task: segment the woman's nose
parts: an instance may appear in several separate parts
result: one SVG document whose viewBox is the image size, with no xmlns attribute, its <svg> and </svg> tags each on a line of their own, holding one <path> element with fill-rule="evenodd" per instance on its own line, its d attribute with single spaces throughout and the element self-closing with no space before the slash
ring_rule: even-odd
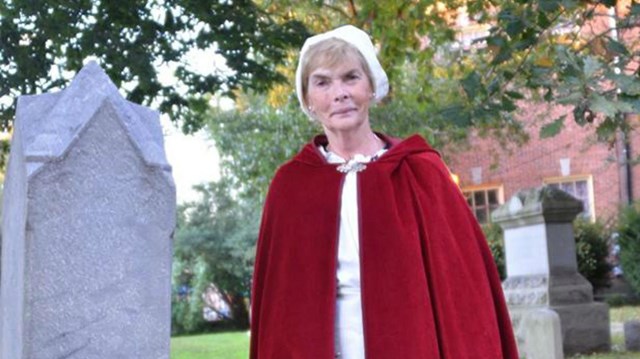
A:
<svg viewBox="0 0 640 359">
<path fill-rule="evenodd" d="M 335 92 L 334 101 L 341 101 L 347 99 L 349 96 L 349 94 L 347 90 L 342 85 L 338 85 Z"/>
</svg>

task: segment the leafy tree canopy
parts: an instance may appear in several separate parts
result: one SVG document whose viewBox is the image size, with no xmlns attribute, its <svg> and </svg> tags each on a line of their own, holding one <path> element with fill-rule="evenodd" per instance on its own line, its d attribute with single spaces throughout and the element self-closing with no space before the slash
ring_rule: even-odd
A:
<svg viewBox="0 0 640 359">
<path fill-rule="evenodd" d="M 204 256 L 205 261 L 211 265 L 211 269 L 214 274 L 212 279 L 221 290 L 227 293 L 242 293 L 247 290 L 251 277 L 255 237 L 259 213 L 242 201 L 234 198 L 228 182 L 224 180 L 220 182 L 197 186 L 197 190 L 202 194 L 201 200 L 185 204 L 180 207 L 174 247 L 174 255 L 185 259 Z"/>
<path fill-rule="evenodd" d="M 207 108 L 205 93 L 236 94 L 235 89 L 265 91 L 286 78 L 292 78 L 296 54 L 286 49 L 298 48 L 309 32 L 324 31 L 339 24 L 352 23 L 369 31 L 380 49 L 380 57 L 391 78 L 393 97 L 403 96 L 400 85 L 408 64 L 416 70 L 412 79 L 422 95 L 419 99 L 425 116 L 455 119 L 457 126 L 498 127 L 510 124 L 519 100 L 532 96 L 555 103 L 570 105 L 572 110 L 543 126 L 542 136 L 558 133 L 567 117 L 583 125 L 594 123 L 600 137 L 610 140 L 617 129 L 628 127 L 621 115 L 638 111 L 638 49 L 640 5 L 637 1 L 536 0 L 532 1 L 480 0 L 416 0 L 400 2 L 389 0 L 356 0 L 318 1 L 276 0 L 202 2 L 183 0 L 128 0 L 113 2 L 90 0 L 59 0 L 53 1 L 7 0 L 0 3 L 0 115 L 5 125 L 10 124 L 13 114 L 13 98 L 20 94 L 31 94 L 59 88 L 78 70 L 87 56 L 95 56 L 131 101 L 155 106 L 181 124 L 186 132 L 197 130 L 203 123 L 201 115 Z M 209 50 L 222 56 L 226 63 L 218 66 L 211 55 L 211 73 L 201 73 L 187 63 L 187 54 L 194 50 Z M 466 30 L 457 15 L 462 8 L 480 33 L 490 27 L 488 36 L 481 34 L 477 43 L 461 46 L 460 38 Z M 161 80 L 157 73 L 164 65 L 174 69 L 175 84 Z M 438 95 L 442 81 L 454 82 L 445 101 Z"/>
<path fill-rule="evenodd" d="M 461 84 L 468 102 L 471 121 L 493 116 L 496 109 L 507 114 L 517 108 L 516 102 L 523 99 L 530 101 L 542 101 L 554 105 L 568 105 L 564 114 L 557 118 L 551 118 L 542 126 L 540 136 L 545 137 L 553 136 L 561 130 L 565 120 L 569 118 L 581 126 L 591 126 L 601 140 L 613 142 L 617 130 L 629 131 L 631 127 L 624 115 L 640 112 L 640 73 L 638 67 L 640 60 L 640 44 L 638 40 L 640 32 L 640 4 L 635 1 L 559 1 L 539 0 L 535 1 L 494 2 L 499 10 L 494 12 L 480 11 L 481 17 L 491 19 L 493 26 L 487 40 L 486 61 L 481 62 L 464 77 Z"/>
<path fill-rule="evenodd" d="M 5 0 L 0 3 L 0 115 L 5 128 L 10 125 L 14 114 L 14 99 L 20 94 L 33 94 L 61 88 L 82 67 L 84 58 L 95 56 L 118 87 L 125 90 L 128 99 L 136 103 L 153 104 L 176 121 L 181 123 L 185 132 L 195 131 L 203 125 L 198 115 L 206 106 L 204 93 L 230 93 L 237 88 L 264 90 L 284 78 L 275 67 L 284 60 L 287 47 L 300 45 L 307 32 L 299 21 L 291 20 L 278 21 L 252 1 L 129 0 L 115 1 L 79 0 Z M 196 50 L 209 50 L 211 71 L 205 74 L 188 65 L 186 58 L 189 52 Z M 159 71 L 164 65 L 174 69 L 175 83 L 167 83 L 159 78 Z M 226 60 L 225 66 L 215 65 L 214 52 Z"/>
<path fill-rule="evenodd" d="M 543 101 L 552 104 L 568 105 L 569 110 L 561 117 L 549 120 L 539 133 L 544 137 L 557 134 L 566 118 L 571 118 L 583 126 L 592 124 L 601 140 L 612 140 L 617 129 L 629 130 L 623 118 L 625 114 L 640 112 L 639 72 L 640 52 L 640 3 L 634 0 L 618 1 L 549 0 L 515 1 L 498 0 L 436 1 L 415 0 L 407 2 L 358 0 L 342 0 L 329 3 L 320 1 L 302 4 L 297 1 L 274 1 L 269 5 L 271 10 L 300 20 L 315 31 L 323 31 L 343 23 L 355 24 L 367 30 L 380 48 L 380 57 L 389 75 L 393 89 L 392 100 L 408 95 L 401 81 L 412 81 L 421 94 L 416 105 L 422 108 L 423 117 L 443 117 L 459 125 L 479 128 L 512 126 L 519 100 Z M 442 97 L 443 82 L 448 83 L 447 98 Z"/>
<path fill-rule="evenodd" d="M 298 19 L 314 32 L 324 31 L 344 23 L 353 23 L 367 30 L 380 50 L 380 57 L 390 77 L 392 90 L 386 102 L 371 111 L 374 128 L 399 136 L 419 132 L 437 147 L 465 138 L 471 127 L 506 144 L 526 140 L 527 136 L 522 119 L 528 115 L 517 113 L 521 101 L 543 102 L 552 105 L 567 105 L 559 118 L 542 118 L 540 135 L 544 137 L 556 135 L 567 119 L 592 128 L 602 140 L 613 141 L 617 130 L 629 131 L 632 126 L 625 118 L 626 114 L 640 112 L 639 72 L 640 4 L 629 2 L 593 2 L 565 0 L 503 1 L 466 1 L 466 9 L 460 1 L 417 1 L 407 2 L 356 0 L 303 2 L 282 0 L 262 3 L 267 10 L 286 19 Z M 240 97 L 237 110 L 225 112 L 214 109 L 208 117 L 209 127 L 223 157 L 223 165 L 227 175 L 234 177 L 249 196 L 263 197 L 270 178 L 278 164 L 291 157 L 319 128 L 310 124 L 299 109 L 292 84 L 298 55 L 294 51 L 280 67 L 289 78 L 288 85 L 275 86 L 266 98 L 246 93 Z M 468 25 L 456 15 L 467 12 Z"/>
</svg>

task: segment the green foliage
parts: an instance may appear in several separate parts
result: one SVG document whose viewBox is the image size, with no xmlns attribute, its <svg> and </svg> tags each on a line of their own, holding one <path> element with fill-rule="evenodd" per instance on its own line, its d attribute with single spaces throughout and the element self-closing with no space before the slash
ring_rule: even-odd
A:
<svg viewBox="0 0 640 359">
<path fill-rule="evenodd" d="M 552 137 L 556 135 L 560 132 L 563 127 L 564 123 L 565 118 L 566 120 L 566 115 L 559 118 L 558 118 L 550 123 L 548 123 L 543 126 L 542 127 L 540 131 L 540 137 L 543 138 L 547 138 Z"/>
<path fill-rule="evenodd" d="M 609 275 L 611 270 L 611 266 L 608 261 L 610 232 L 601 222 L 592 222 L 582 219 L 577 219 L 574 223 L 574 233 L 576 244 L 578 270 L 592 285 L 595 289 L 608 286 L 609 282 Z"/>
<path fill-rule="evenodd" d="M 497 1 L 493 4 L 499 9 L 495 18 L 497 22 L 487 40 L 490 61 L 487 67 L 480 66 L 477 70 L 481 74 L 474 84 L 478 101 L 495 106 L 489 112 L 509 113 L 508 108 L 497 100 L 503 97 L 506 90 L 527 94 L 530 99 L 572 106 L 557 118 L 550 118 L 548 123 L 541 128 L 541 137 L 551 137 L 559 132 L 565 117 L 572 116 L 574 121 L 582 126 L 593 124 L 600 140 L 612 142 L 618 129 L 628 131 L 629 125 L 624 119 L 624 114 L 638 112 L 640 96 L 638 88 L 640 73 L 634 67 L 636 53 L 633 49 L 633 41 L 624 40 L 625 36 L 637 30 L 640 25 L 636 3 L 628 14 L 609 14 L 604 7 L 577 0 L 536 0 L 532 1 Z M 492 9 L 481 8 L 478 12 L 484 18 L 493 20 Z M 493 83 L 500 84 L 492 88 Z"/>
<path fill-rule="evenodd" d="M 214 109 L 208 114 L 207 126 L 216 145 L 221 154 L 221 166 L 223 177 L 233 181 L 233 187 L 239 189 L 244 198 L 250 200 L 258 207 L 265 196 L 268 186 L 277 167 L 289 159 L 307 142 L 316 134 L 320 132 L 320 128 L 311 123 L 297 105 L 297 99 L 289 105 L 276 109 L 267 104 L 264 96 L 255 95 L 249 98 L 249 105 L 246 111 L 235 110 L 223 111 Z"/>
<path fill-rule="evenodd" d="M 402 72 L 397 75 L 395 84 L 389 100 L 371 109 L 371 122 L 374 129 L 399 137 L 404 137 L 416 133 L 421 134 L 436 149 L 463 143 L 469 134 L 469 127 L 473 125 L 481 136 L 489 136 L 498 140 L 507 138 L 515 143 L 522 140 L 525 135 L 520 123 L 505 115 L 500 127 L 495 125 L 496 118 L 482 118 L 475 116 L 473 107 L 461 102 L 461 91 L 455 79 L 464 76 L 469 69 L 469 65 L 460 62 L 455 53 L 442 49 L 438 55 L 438 61 L 425 66 L 417 60 L 413 63 L 406 63 Z M 473 92 L 477 76 L 468 75 L 466 91 Z"/>
<path fill-rule="evenodd" d="M 507 275 L 506 272 L 506 268 L 504 248 L 503 230 L 499 225 L 491 223 L 488 224 L 484 225 L 483 224 L 482 229 L 489 246 L 501 280 L 505 279 Z"/>
<path fill-rule="evenodd" d="M 620 247 L 620 260 L 625 278 L 628 282 L 636 294 L 640 294 L 640 203 L 636 202 L 621 211 L 618 230 L 619 232 L 618 243 Z"/>
<path fill-rule="evenodd" d="M 210 282 L 210 273 L 208 265 L 204 260 L 202 256 L 187 258 L 176 256 L 173 262 L 172 287 L 172 331 L 172 335 L 198 333 L 206 330 L 209 325 L 204 319 L 203 314 L 204 303 L 202 295 L 206 287 Z"/>
<path fill-rule="evenodd" d="M 253 255 L 257 236 L 259 217 L 259 209 L 251 206 L 235 198 L 228 182 L 224 181 L 203 185 L 196 187 L 202 195 L 202 199 L 182 206 L 179 210 L 183 219 L 176 230 L 174 252 L 176 256 L 187 258 L 194 258 L 202 256 L 212 273 L 211 279 L 222 292 L 247 294 L 252 273 Z"/>
<path fill-rule="evenodd" d="M 606 297 L 605 301 L 609 306 L 611 308 L 621 308 L 633 305 L 636 306 L 636 310 L 640 312 L 640 296 L 634 295 L 614 294 Z M 626 320 L 615 320 L 619 318 L 611 318 L 612 321 L 622 322 Z M 631 316 L 627 316 L 625 317 L 621 317 L 626 319 L 631 318 Z M 640 314 L 636 316 L 640 319 Z"/>
<path fill-rule="evenodd" d="M 397 74 L 401 76 L 406 62 L 414 62 L 419 59 L 430 59 L 433 55 L 432 49 L 423 47 L 424 37 L 428 33 L 430 43 L 440 45 L 451 41 L 454 37 L 454 31 L 441 12 L 434 9 L 435 1 L 431 0 L 410 1 L 378 0 L 297 1 L 293 0 L 282 0 L 274 1 L 264 0 L 264 5 L 271 14 L 280 14 L 286 19 L 298 19 L 315 32 L 322 32 L 343 24 L 352 24 L 361 28 L 368 32 L 379 46 L 379 57 L 393 84 Z M 459 0 L 445 0 L 438 2 L 452 10 L 462 5 Z M 420 61 L 422 65 L 428 66 L 429 61 Z"/>
<path fill-rule="evenodd" d="M 2 121 L 10 122 L 14 113 L 8 99 L 22 93 L 29 94 L 60 88 L 68 80 L 69 74 L 77 71 L 87 56 L 97 57 L 110 76 L 133 102 L 157 105 L 174 120 L 181 120 L 184 131 L 194 131 L 202 126 L 208 93 L 225 93 L 234 96 L 237 88 L 261 91 L 284 79 L 295 65 L 295 54 L 287 50 L 298 48 L 310 30 L 323 31 L 341 24 L 352 23 L 367 30 L 380 48 L 380 57 L 390 77 L 393 90 L 390 98 L 405 96 L 400 83 L 410 78 L 420 90 L 422 100 L 432 105 L 428 115 L 447 115 L 459 126 L 472 126 L 487 129 L 515 128 L 513 116 L 519 99 L 536 100 L 570 105 L 575 109 L 559 116 L 569 116 L 582 125 L 595 122 L 600 139 L 611 141 L 617 128 L 626 130 L 628 126 L 621 115 L 640 111 L 639 73 L 631 66 L 637 53 L 624 36 L 640 27 L 638 5 L 634 3 L 626 14 L 612 17 L 611 28 L 592 26 L 592 22 L 610 16 L 591 3 L 577 0 L 492 1 L 422 0 L 409 2 L 361 0 L 313 1 L 281 0 L 197 2 L 182 0 L 131 0 L 112 2 L 59 0 L 55 2 L 17 0 L 0 3 L 0 89 Z M 471 19 L 492 27 L 489 37 L 465 50 L 455 43 L 455 10 L 464 5 Z M 187 53 L 196 50 L 208 50 L 224 56 L 227 72 L 212 64 L 212 72 L 204 74 L 187 65 Z M 176 84 L 160 81 L 158 70 L 168 65 L 175 68 Z M 542 132 L 545 137 L 559 132 L 559 118 L 551 118 Z M 446 101 L 439 101 L 442 82 L 447 82 Z M 406 77 L 407 66 L 419 69 L 416 77 Z"/>
<path fill-rule="evenodd" d="M 177 297 L 173 316 L 175 333 L 186 333 L 200 331 L 207 326 L 202 319 L 203 301 L 202 296 L 209 283 L 214 283 L 223 294 L 231 307 L 234 327 L 246 328 L 248 324 L 248 314 L 243 299 L 249 296 L 255 248 L 259 222 L 259 209 L 233 197 L 229 182 L 222 181 L 197 187 L 202 195 L 202 199 L 194 202 L 185 204 L 179 208 L 178 225 L 175 236 L 174 251 L 174 289 L 188 288 L 188 300 Z"/>
<path fill-rule="evenodd" d="M 11 139 L 8 138 L 4 139 L 0 139 L 0 186 L 4 181 L 4 176 L 8 162 L 10 145 L 10 140 Z"/>
<path fill-rule="evenodd" d="M 541 124 L 541 137 L 552 137 L 561 131 L 567 121 L 572 119 L 581 125 L 593 124 L 599 139 L 611 142 L 618 130 L 629 130 L 629 125 L 622 114 L 639 110 L 638 74 L 622 71 L 631 63 L 633 52 L 626 41 L 614 37 L 615 31 L 608 29 L 601 33 L 588 32 L 595 10 L 590 4 L 578 1 L 467 1 L 466 5 L 470 16 L 481 23 L 493 25 L 484 47 L 479 43 L 465 50 L 453 43 L 451 12 L 462 4 L 455 1 L 444 1 L 437 5 L 430 1 L 413 2 L 412 6 L 392 1 L 367 1 L 302 2 L 289 0 L 279 2 L 265 1 L 266 8 L 272 13 L 300 20 L 315 31 L 324 31 L 339 24 L 352 23 L 368 31 L 380 49 L 380 58 L 389 75 L 392 91 L 385 103 L 370 111 L 374 129 L 398 136 L 420 133 L 436 147 L 463 140 L 471 127 L 478 129 L 478 134 L 496 139 L 504 146 L 511 141 L 518 143 L 528 139 L 521 122 L 517 121 L 518 101 L 540 101 L 567 106 L 567 111 Z M 233 174 L 242 185 L 252 187 L 253 193 L 262 197 L 275 166 L 290 157 L 318 129 L 304 126 L 304 116 L 299 111 L 293 94 L 288 102 L 277 110 L 268 110 L 269 103 L 260 100 L 235 113 L 216 113 L 209 122 L 227 160 L 228 174 Z M 629 16 L 614 18 L 620 37 L 638 25 L 633 10 Z M 290 82 L 296 63 L 293 58 L 287 64 L 290 68 Z M 237 129 L 243 130 L 240 137 L 230 133 Z M 275 164 L 263 154 L 272 154 Z M 317 17 L 318 13 L 331 14 L 325 17 Z"/>
<path fill-rule="evenodd" d="M 203 125 L 196 108 L 207 106 L 203 95 L 220 91 L 229 94 L 236 88 L 264 90 L 284 78 L 275 68 L 285 59 L 289 47 L 298 47 L 308 33 L 298 20 L 278 21 L 251 1 L 126 0 L 118 1 L 72 0 L 45 1 L 41 0 L 14 0 L 0 2 L 0 99 L 0 118 L 6 127 L 12 121 L 14 110 L 12 102 L 6 100 L 21 94 L 33 94 L 60 88 L 68 81 L 69 72 L 76 73 L 82 66 L 84 59 L 90 56 L 96 57 L 116 85 L 126 91 L 128 99 L 136 103 L 159 104 L 160 110 L 175 120 L 181 120 L 185 131 L 194 131 Z M 224 71 L 211 60 L 211 71 L 205 72 L 186 65 L 189 52 L 207 50 L 222 56 L 229 71 Z M 159 79 L 159 68 L 174 66 L 177 84 L 168 84 Z"/>
</svg>

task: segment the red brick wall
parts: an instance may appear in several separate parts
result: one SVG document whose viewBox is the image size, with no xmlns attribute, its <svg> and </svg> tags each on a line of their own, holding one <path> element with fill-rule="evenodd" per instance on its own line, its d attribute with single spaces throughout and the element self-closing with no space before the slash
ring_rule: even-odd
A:
<svg viewBox="0 0 640 359">
<path fill-rule="evenodd" d="M 513 194 L 522 189 L 541 186 L 545 178 L 562 176 L 560 159 L 567 157 L 570 161 L 570 175 L 592 175 L 596 218 L 606 220 L 617 213 L 620 202 L 620 177 L 616 147 L 595 140 L 595 131 L 593 126 L 579 127 L 569 115 L 561 132 L 553 138 L 539 139 L 539 117 L 546 112 L 543 107 L 523 103 L 521 111 L 526 117 L 525 121 L 530 138 L 528 142 L 521 146 L 512 146 L 507 150 L 502 149 L 496 140 L 490 138 L 482 139 L 475 135 L 471 136 L 468 149 L 450 147 L 442 150 L 451 171 L 460 177 L 460 187 L 488 184 L 502 185 L 504 190 L 504 200 L 507 201 Z M 477 184 L 472 181 L 472 171 L 473 167 L 481 167 L 482 175 L 481 182 Z M 549 118 L 555 118 L 560 114 L 570 111 L 566 108 L 556 107 L 550 113 Z M 636 153 L 640 148 L 640 138 L 636 134 L 632 145 Z M 636 180 L 634 184 L 636 198 L 640 198 L 640 181 Z M 640 165 L 633 169 L 634 178 L 640 179 Z"/>
<path fill-rule="evenodd" d="M 631 123 L 635 128 L 632 133 L 630 137 L 630 148 L 631 158 L 634 162 L 631 168 L 632 168 L 631 174 L 632 180 L 632 194 L 634 199 L 640 200 L 640 132 L 640 128 L 637 127 L 640 126 L 640 115 L 631 115 L 627 117 L 628 123 Z"/>
</svg>

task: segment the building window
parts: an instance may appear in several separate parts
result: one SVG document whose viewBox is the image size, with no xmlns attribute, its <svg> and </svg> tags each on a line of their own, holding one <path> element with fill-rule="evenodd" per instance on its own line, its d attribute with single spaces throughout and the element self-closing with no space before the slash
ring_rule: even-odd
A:
<svg viewBox="0 0 640 359">
<path fill-rule="evenodd" d="M 479 223 L 484 224 L 491 222 L 491 213 L 503 203 L 503 192 L 501 186 L 495 186 L 489 187 L 485 186 L 485 187 L 472 187 L 461 189 L 471 209 Z"/>
<path fill-rule="evenodd" d="M 560 189 L 568 193 L 583 202 L 583 211 L 581 214 L 582 217 L 589 220 L 595 220 L 594 199 L 592 177 L 590 176 L 569 176 L 565 177 L 548 178 L 543 181 L 543 183 L 551 187 Z"/>
</svg>

